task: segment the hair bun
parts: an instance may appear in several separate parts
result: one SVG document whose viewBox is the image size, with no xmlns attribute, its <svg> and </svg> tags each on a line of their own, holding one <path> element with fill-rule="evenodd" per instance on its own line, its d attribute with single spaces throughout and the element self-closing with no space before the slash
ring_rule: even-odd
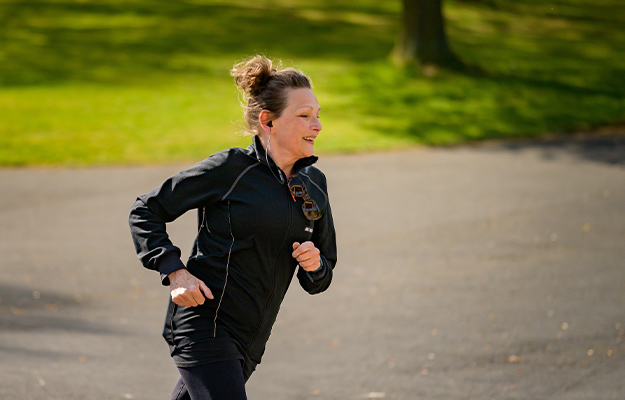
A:
<svg viewBox="0 0 625 400">
<path fill-rule="evenodd" d="M 257 55 L 249 60 L 236 64 L 230 72 L 235 79 L 236 86 L 242 91 L 250 96 L 255 97 L 265 88 L 273 76 L 277 71 L 273 66 L 271 60 L 261 55 Z"/>
<path fill-rule="evenodd" d="M 235 84 L 242 93 L 240 102 L 244 110 L 244 116 L 247 127 L 247 133 L 254 135 L 261 134 L 262 129 L 259 118 L 264 109 L 270 113 L 270 121 L 279 117 L 288 104 L 288 90 L 300 88 L 312 89 L 312 83 L 308 77 L 300 71 L 292 68 L 281 68 L 281 62 L 277 60 L 275 68 L 270 59 L 261 55 L 257 55 L 247 60 L 235 64 L 230 73 L 234 78 Z"/>
</svg>

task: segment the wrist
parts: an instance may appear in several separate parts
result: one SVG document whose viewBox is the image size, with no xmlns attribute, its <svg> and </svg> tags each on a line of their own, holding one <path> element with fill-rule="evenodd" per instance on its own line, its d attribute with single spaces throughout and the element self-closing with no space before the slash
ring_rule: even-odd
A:
<svg viewBox="0 0 625 400">
<path fill-rule="evenodd" d="M 310 273 L 318 273 L 322 271 L 324 267 L 323 261 L 324 260 L 320 259 L 320 264 L 319 268 L 315 269 L 317 270 L 311 271 L 307 271 Z"/>
<path fill-rule="evenodd" d="M 160 273 L 162 285 L 170 285 L 169 276 L 174 272 L 181 269 L 185 269 L 185 266 L 180 259 L 179 255 L 176 253 L 171 253 L 164 258 L 158 265 L 158 270 Z"/>
</svg>

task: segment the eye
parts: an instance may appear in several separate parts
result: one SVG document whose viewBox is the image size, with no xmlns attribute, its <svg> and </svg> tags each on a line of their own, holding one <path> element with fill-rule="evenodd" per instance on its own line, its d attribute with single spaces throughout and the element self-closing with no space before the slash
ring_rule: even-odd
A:
<svg viewBox="0 0 625 400">
<path fill-rule="evenodd" d="M 308 118 L 308 114 L 303 114 L 299 115 L 300 117 L 304 118 Z"/>
</svg>

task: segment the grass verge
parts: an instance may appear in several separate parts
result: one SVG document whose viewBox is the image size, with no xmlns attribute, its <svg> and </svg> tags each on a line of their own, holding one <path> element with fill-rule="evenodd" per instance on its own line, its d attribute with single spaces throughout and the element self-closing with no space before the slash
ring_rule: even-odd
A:
<svg viewBox="0 0 625 400">
<path fill-rule="evenodd" d="M 445 145 L 485 139 L 536 136 L 548 132 L 576 131 L 625 121 L 625 60 L 619 50 L 625 48 L 624 14 L 619 0 L 568 0 L 511 2 L 502 0 L 445 2 L 445 9 L 450 45 L 463 61 L 475 67 L 467 71 L 428 71 L 428 77 L 415 68 L 397 69 L 387 61 L 396 36 L 400 2 L 329 0 L 308 1 L 268 0 L 253 4 L 240 0 L 227 1 L 161 2 L 142 0 L 129 2 L 101 1 L 97 3 L 65 0 L 7 1 L 0 3 L 0 157 L 0 165 L 92 165 L 156 163 L 200 159 L 222 148 L 249 143 L 235 133 L 241 130 L 241 109 L 228 70 L 236 61 L 258 52 L 285 60 L 285 64 L 300 67 L 312 77 L 323 111 L 324 130 L 316 147 L 319 152 L 354 152 L 422 145 Z"/>
</svg>

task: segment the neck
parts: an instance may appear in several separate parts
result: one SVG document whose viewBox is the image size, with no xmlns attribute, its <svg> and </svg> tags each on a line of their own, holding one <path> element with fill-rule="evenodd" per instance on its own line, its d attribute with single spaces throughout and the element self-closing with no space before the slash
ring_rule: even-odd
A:
<svg viewBox="0 0 625 400">
<path fill-rule="evenodd" d="M 269 149 L 269 155 L 277 166 L 282 170 L 287 177 L 291 177 L 292 172 L 294 164 L 293 162 L 289 163 L 290 162 L 286 162 L 282 161 L 277 153 L 278 152 L 274 152 Z"/>
<path fill-rule="evenodd" d="M 295 161 L 291 162 L 288 160 L 283 159 L 280 155 L 279 150 L 275 150 L 274 146 L 270 139 L 269 135 L 262 135 L 260 138 L 264 149 L 266 153 L 271 158 L 278 168 L 282 170 L 287 177 L 290 177 L 292 173 Z"/>
</svg>

